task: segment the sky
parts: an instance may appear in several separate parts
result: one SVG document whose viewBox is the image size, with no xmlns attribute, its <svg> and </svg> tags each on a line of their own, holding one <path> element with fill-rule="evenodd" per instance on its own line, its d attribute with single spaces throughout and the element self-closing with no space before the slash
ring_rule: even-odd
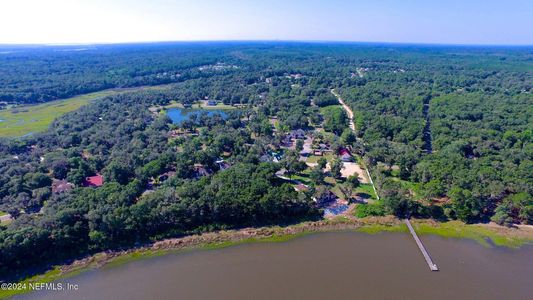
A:
<svg viewBox="0 0 533 300">
<path fill-rule="evenodd" d="M 451 44 L 484 44 L 533 45 L 533 1 L 529 0 L 260 0 L 47 0 L 0 0 L 0 44 L 65 44 L 173 41 L 238 40 L 293 40 Z"/>
</svg>

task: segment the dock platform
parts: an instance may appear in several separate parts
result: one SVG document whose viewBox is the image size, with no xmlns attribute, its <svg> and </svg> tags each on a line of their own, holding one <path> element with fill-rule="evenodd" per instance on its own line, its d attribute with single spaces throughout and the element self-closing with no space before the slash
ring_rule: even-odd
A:
<svg viewBox="0 0 533 300">
<path fill-rule="evenodd" d="M 432 260 L 429 254 L 425 248 L 422 242 L 417 235 L 413 228 L 409 219 L 405 219 L 405 222 L 411 234 L 415 240 L 416 243 L 423 255 L 431 271 L 437 271 L 439 270 L 437 266 Z"/>
</svg>

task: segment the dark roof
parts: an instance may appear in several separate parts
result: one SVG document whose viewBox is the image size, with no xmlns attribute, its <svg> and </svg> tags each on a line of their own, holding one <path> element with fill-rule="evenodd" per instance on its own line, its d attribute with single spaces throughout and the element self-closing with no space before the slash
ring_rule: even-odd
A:
<svg viewBox="0 0 533 300">
<path fill-rule="evenodd" d="M 231 165 L 225 162 L 221 162 L 219 163 L 218 164 L 218 165 L 220 169 L 220 170 L 224 170 L 229 168 L 230 166 Z"/>
<path fill-rule="evenodd" d="M 54 180 L 52 184 L 52 192 L 55 193 L 61 193 L 69 191 L 73 189 L 74 185 L 66 180 Z"/>
<path fill-rule="evenodd" d="M 195 165 L 194 168 L 195 168 L 195 172 L 197 177 L 201 177 L 210 175 L 212 172 L 208 169 L 201 165 Z"/>
<path fill-rule="evenodd" d="M 159 178 L 158 176 L 160 182 L 164 181 L 176 175 L 176 172 L 172 171 L 169 171 L 164 173 L 160 175 L 159 174 Z"/>
<path fill-rule="evenodd" d="M 345 153 L 341 155 L 341 160 L 347 162 L 352 161 L 352 156 L 350 154 L 346 153 Z"/>
<path fill-rule="evenodd" d="M 323 194 L 316 200 L 319 205 L 324 205 L 334 201 L 338 198 L 337 197 L 333 192 L 329 191 L 327 191 L 327 192 Z"/>
</svg>

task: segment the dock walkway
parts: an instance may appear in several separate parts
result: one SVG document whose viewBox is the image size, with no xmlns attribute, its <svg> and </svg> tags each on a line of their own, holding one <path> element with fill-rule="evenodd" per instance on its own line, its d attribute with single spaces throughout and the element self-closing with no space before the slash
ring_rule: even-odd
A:
<svg viewBox="0 0 533 300">
<path fill-rule="evenodd" d="M 437 266 L 432 260 L 429 254 L 426 249 L 414 230 L 409 219 L 405 219 L 405 222 L 411 234 L 415 240 L 427 263 L 431 271 L 437 271 L 439 270 Z"/>
</svg>

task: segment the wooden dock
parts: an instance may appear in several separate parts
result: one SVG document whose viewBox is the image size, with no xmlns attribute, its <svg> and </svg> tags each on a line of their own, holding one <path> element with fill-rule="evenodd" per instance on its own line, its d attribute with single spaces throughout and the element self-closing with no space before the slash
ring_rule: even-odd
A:
<svg viewBox="0 0 533 300">
<path fill-rule="evenodd" d="M 439 270 L 437 266 L 432 260 L 429 254 L 421 241 L 414 230 L 409 219 L 405 219 L 405 222 L 410 232 L 423 255 L 431 271 L 437 271 Z"/>
</svg>

